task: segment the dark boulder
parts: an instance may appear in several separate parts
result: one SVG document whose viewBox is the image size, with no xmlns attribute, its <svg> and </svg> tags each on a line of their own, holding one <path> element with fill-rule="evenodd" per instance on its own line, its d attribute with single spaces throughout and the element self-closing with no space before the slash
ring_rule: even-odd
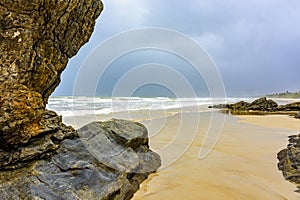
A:
<svg viewBox="0 0 300 200">
<path fill-rule="evenodd" d="M 96 199 L 129 199 L 133 196 L 134 192 L 138 190 L 140 183 L 146 179 L 150 173 L 155 172 L 161 164 L 159 155 L 149 150 L 147 130 L 142 124 L 123 120 L 113 120 L 106 122 L 94 122 L 87 125 L 78 130 L 77 138 L 69 139 L 64 139 L 60 144 L 60 146 L 50 157 L 33 161 L 26 166 L 19 169 L 0 172 L 0 199 L 87 199 L 91 200 Z"/>
</svg>

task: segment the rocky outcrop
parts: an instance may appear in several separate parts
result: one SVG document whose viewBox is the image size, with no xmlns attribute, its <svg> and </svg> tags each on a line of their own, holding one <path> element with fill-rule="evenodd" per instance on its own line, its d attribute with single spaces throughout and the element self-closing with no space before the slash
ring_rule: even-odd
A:
<svg viewBox="0 0 300 200">
<path fill-rule="evenodd" d="M 65 68 L 69 58 L 75 55 L 81 46 L 87 42 L 93 30 L 94 24 L 102 9 L 102 5 L 100 0 L 87 0 L 53 1 L 35 0 L 31 1 L 23 0 L 2 0 L 0 4 L 0 59 L 0 91 L 1 95 L 0 102 L 0 139 L 1 147 L 8 148 L 15 147 L 21 144 L 27 143 L 31 138 L 43 133 L 44 128 L 41 122 L 45 115 L 45 108 L 49 96 L 60 83 L 60 75 Z"/>
<path fill-rule="evenodd" d="M 106 122 L 94 122 L 76 131 L 72 128 L 63 124 L 60 116 L 52 111 L 45 110 L 48 98 L 60 81 L 60 75 L 67 65 L 68 59 L 75 55 L 81 46 L 87 42 L 93 31 L 96 19 L 104 8 L 100 0 L 72 0 L 66 1 L 28 0 L 2 0 L 0 4 L 0 82 L 0 189 L 0 199 L 129 199 L 138 188 L 140 183 L 151 173 L 157 170 L 160 165 L 160 157 L 149 149 L 147 131 L 145 127 L 138 123 L 121 120 L 113 120 Z"/>
<path fill-rule="evenodd" d="M 294 102 L 296 103 L 292 103 L 281 106 L 278 107 L 278 110 L 288 111 L 300 111 L 300 102 Z M 300 112 L 296 113 L 298 114 Z"/>
<path fill-rule="evenodd" d="M 300 112 L 298 112 L 297 114 L 296 112 L 295 118 L 300 119 Z"/>
<path fill-rule="evenodd" d="M 238 102 L 233 104 L 224 104 L 209 106 L 209 108 L 225 109 L 226 111 L 231 113 L 232 114 L 288 114 L 297 117 L 297 115 L 300 110 L 300 102 L 292 103 L 284 105 L 279 105 L 274 101 L 265 97 L 264 97 L 257 99 L 250 103 L 243 101 Z"/>
<path fill-rule="evenodd" d="M 277 103 L 272 100 L 268 99 L 264 97 L 257 99 L 250 103 L 242 101 L 232 104 L 231 104 L 227 106 L 230 110 L 245 111 L 251 111 L 249 110 L 258 111 L 274 111 L 277 109 L 278 105 Z"/>
<path fill-rule="evenodd" d="M 43 159 L 37 160 L 20 169 L 5 171 L 0 171 L 0 199 L 87 199 L 130 199 L 138 189 L 141 182 L 147 178 L 149 174 L 157 170 L 161 163 L 159 155 L 149 150 L 147 130 L 142 124 L 123 120 L 112 120 L 105 122 L 94 122 L 87 125 L 78 130 L 77 133 L 72 135 L 73 138 L 62 140 L 59 148 Z M 57 138 L 53 138 L 54 142 Z"/>
<path fill-rule="evenodd" d="M 246 108 L 246 110 L 252 110 L 267 111 L 271 111 L 276 110 L 276 109 L 278 106 L 278 104 L 272 100 L 268 99 L 264 97 L 263 97 L 261 98 L 260 98 L 250 103 Z"/>
<path fill-rule="evenodd" d="M 289 143 L 286 149 L 281 150 L 277 155 L 277 157 L 279 161 L 278 165 L 278 169 L 282 171 L 282 173 L 286 180 L 290 181 L 298 186 L 298 193 L 300 190 L 300 134 L 298 135 L 289 136 Z"/>
<path fill-rule="evenodd" d="M 33 138 L 27 143 L 14 148 L 6 149 L 0 149 L 0 170 L 4 170 L 15 169 L 22 167 L 33 161 L 41 159 L 45 157 L 50 157 L 51 153 L 57 150 L 60 146 L 60 142 L 65 139 L 70 139 L 78 137 L 77 133 L 72 127 L 64 125 L 62 122 L 62 118 L 52 111 L 46 111 L 45 115 L 43 119 L 40 123 L 42 123 L 44 128 L 42 132 L 37 136 Z"/>
</svg>

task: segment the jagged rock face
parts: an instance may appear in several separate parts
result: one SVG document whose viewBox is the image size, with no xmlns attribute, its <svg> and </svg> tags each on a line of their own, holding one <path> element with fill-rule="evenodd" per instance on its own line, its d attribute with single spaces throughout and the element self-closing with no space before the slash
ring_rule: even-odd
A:
<svg viewBox="0 0 300 200">
<path fill-rule="evenodd" d="M 47 110 L 45 116 L 40 122 L 44 128 L 41 134 L 33 138 L 25 145 L 21 145 L 17 147 L 10 149 L 0 149 L 0 170 L 10 170 L 17 169 L 23 167 L 29 163 L 52 155 L 52 153 L 60 148 L 60 142 L 66 139 L 70 139 L 78 137 L 78 134 L 72 127 L 64 125 L 62 122 L 62 117 L 57 115 L 55 112 Z"/>
<path fill-rule="evenodd" d="M 0 4 L 0 80 L 0 111 L 1 115 L 0 120 L 0 142 L 2 148 L 10 148 L 26 142 L 43 132 L 44 128 L 40 122 L 45 115 L 45 106 L 50 95 L 60 82 L 60 75 L 65 68 L 69 58 L 75 55 L 81 46 L 87 42 L 92 32 L 96 19 L 101 12 L 103 7 L 100 0 L 70 0 L 66 1 L 52 0 L 34 0 L 30 1 L 26 0 L 2 0 Z"/>
</svg>

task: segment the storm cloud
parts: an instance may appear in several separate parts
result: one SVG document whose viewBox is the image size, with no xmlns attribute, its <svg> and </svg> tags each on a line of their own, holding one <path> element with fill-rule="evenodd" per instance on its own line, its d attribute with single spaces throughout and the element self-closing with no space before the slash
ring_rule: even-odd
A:
<svg viewBox="0 0 300 200">
<path fill-rule="evenodd" d="M 182 33 L 194 40 L 206 50 L 218 68 L 222 76 L 228 96 L 249 96 L 289 90 L 294 91 L 300 91 L 300 53 L 300 2 L 296 0 L 256 0 L 250 1 L 230 0 L 226 1 L 212 0 L 189 0 L 181 1 L 177 0 L 171 1 L 151 0 L 104 0 L 105 9 L 97 22 L 94 33 L 88 44 L 84 46 L 76 56 L 70 61 L 66 70 L 63 75 L 61 84 L 53 95 L 72 95 L 74 80 L 81 65 L 92 50 L 104 41 L 113 36 L 122 32 L 138 28 L 151 27 L 168 28 Z M 128 65 L 133 62 L 131 58 L 123 61 Z M 111 83 L 107 82 L 107 88 L 111 88 Z"/>
</svg>

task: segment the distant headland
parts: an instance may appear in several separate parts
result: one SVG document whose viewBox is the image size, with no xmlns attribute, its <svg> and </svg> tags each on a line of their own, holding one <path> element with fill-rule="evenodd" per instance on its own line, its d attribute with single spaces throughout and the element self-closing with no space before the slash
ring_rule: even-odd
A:
<svg viewBox="0 0 300 200">
<path fill-rule="evenodd" d="M 300 91 L 296 92 L 291 92 L 288 91 L 284 92 L 271 94 L 267 94 L 266 97 L 273 98 L 300 98 Z"/>
</svg>

